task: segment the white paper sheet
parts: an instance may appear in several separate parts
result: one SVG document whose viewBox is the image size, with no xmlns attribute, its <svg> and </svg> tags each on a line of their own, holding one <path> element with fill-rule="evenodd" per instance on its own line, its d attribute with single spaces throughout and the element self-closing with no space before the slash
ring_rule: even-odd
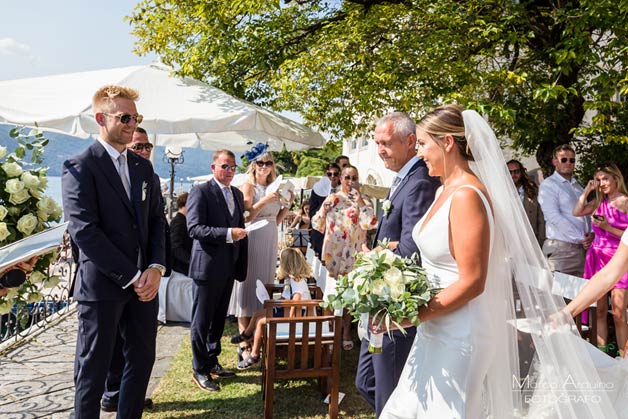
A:
<svg viewBox="0 0 628 419">
<path fill-rule="evenodd" d="M 283 179 L 282 175 L 279 175 L 272 183 L 267 186 L 265 193 L 267 196 L 274 193 L 278 191 Z"/>
<path fill-rule="evenodd" d="M 264 227 L 267 225 L 268 225 L 268 220 L 263 219 L 255 222 L 245 227 L 245 230 L 248 232 L 254 231 Z"/>
<path fill-rule="evenodd" d="M 62 243 L 64 232 L 66 231 L 68 223 L 63 223 L 39 233 L 30 236 L 0 248 L 0 271 L 4 271 L 7 268 L 20 262 L 28 260 L 34 256 L 38 256 L 49 252 L 56 249 Z"/>
</svg>

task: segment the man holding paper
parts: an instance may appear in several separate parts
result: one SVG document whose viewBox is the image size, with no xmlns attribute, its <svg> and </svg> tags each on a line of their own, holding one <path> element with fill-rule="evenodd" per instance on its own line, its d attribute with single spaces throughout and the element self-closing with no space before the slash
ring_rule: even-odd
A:
<svg viewBox="0 0 628 419">
<path fill-rule="evenodd" d="M 224 325 L 234 281 L 242 281 L 246 278 L 247 266 L 247 232 L 244 228 L 244 202 L 242 193 L 236 188 L 231 186 L 236 170 L 235 156 L 230 150 L 219 150 L 214 153 L 211 166 L 214 175 L 212 180 L 192 188 L 188 196 L 187 205 L 187 226 L 189 234 L 193 239 L 189 275 L 194 281 L 194 301 L 192 311 L 191 332 L 193 380 L 201 390 L 210 392 L 219 390 L 219 385 L 213 379 L 231 377 L 235 373 L 223 369 L 217 360 L 221 350 L 220 339 L 223 333 Z"/>
</svg>

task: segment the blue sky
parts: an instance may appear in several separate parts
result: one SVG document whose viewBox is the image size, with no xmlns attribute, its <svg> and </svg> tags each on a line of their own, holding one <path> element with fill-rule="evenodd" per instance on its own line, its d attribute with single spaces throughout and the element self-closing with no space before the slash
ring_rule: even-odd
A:
<svg viewBox="0 0 628 419">
<path fill-rule="evenodd" d="M 136 2 L 129 0 L 113 0 L 103 1 L 69 0 L 56 1 L 44 0 L 0 0 L 0 80 L 4 80 L 101 69 L 149 63 L 156 58 L 152 56 L 139 57 L 132 53 L 135 38 L 129 34 L 130 28 L 129 24 L 123 21 L 123 17 L 131 13 Z"/>
</svg>

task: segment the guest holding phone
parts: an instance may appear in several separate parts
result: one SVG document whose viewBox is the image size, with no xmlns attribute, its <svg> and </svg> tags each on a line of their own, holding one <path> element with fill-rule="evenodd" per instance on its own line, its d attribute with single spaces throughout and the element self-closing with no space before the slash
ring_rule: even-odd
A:
<svg viewBox="0 0 628 419">
<path fill-rule="evenodd" d="M 615 253 L 619 245 L 621 236 L 628 226 L 628 192 L 624 183 L 623 175 L 614 163 L 597 166 L 594 179 L 589 181 L 579 198 L 573 210 L 573 216 L 592 215 L 592 228 L 595 235 L 593 242 L 586 255 L 584 271 L 584 278 L 589 279 L 606 265 Z M 616 338 L 619 348 L 623 348 L 628 338 L 628 325 L 626 321 L 626 308 L 628 304 L 628 274 L 624 274 L 611 290 L 611 308 L 615 325 Z M 598 332 L 597 341 L 598 347 L 605 352 L 609 352 L 607 322 L 608 301 L 605 294 L 597 303 L 597 328 Z M 595 198 L 587 203 L 587 197 L 595 190 Z M 624 356 L 623 349 L 619 349 L 620 354 Z"/>
<path fill-rule="evenodd" d="M 335 280 L 338 276 L 347 274 L 352 270 L 357 254 L 366 242 L 366 231 L 375 228 L 377 222 L 372 203 L 359 192 L 358 172 L 355 167 L 348 165 L 342 170 L 341 175 L 340 191 L 331 194 L 324 200 L 323 204 L 312 220 L 312 227 L 324 235 L 321 259 L 327 269 L 329 277 Z M 353 347 L 350 332 L 350 317 L 345 314 L 343 332 L 343 349 L 350 351 Z"/>
</svg>

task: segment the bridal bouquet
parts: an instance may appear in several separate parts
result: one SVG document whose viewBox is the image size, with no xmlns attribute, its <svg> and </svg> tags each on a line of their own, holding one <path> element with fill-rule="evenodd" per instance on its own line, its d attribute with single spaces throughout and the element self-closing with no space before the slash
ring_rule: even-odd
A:
<svg viewBox="0 0 628 419">
<path fill-rule="evenodd" d="M 405 334 L 404 328 L 399 324 L 403 319 L 407 319 L 413 324 L 418 326 L 420 322 L 418 315 L 419 307 L 427 304 L 433 295 L 424 270 L 416 264 L 414 258 L 403 258 L 387 249 L 359 254 L 354 265 L 354 269 L 347 275 L 338 276 L 336 287 L 336 293 L 328 296 L 323 306 L 334 310 L 346 308 L 356 321 L 361 321 L 361 327 L 365 327 L 365 317 L 372 317 L 372 323 L 379 326 L 386 325 L 390 337 L 390 326 L 394 325 Z M 375 353 L 381 352 L 383 334 L 372 334 L 370 340 L 369 351 Z"/>
</svg>

